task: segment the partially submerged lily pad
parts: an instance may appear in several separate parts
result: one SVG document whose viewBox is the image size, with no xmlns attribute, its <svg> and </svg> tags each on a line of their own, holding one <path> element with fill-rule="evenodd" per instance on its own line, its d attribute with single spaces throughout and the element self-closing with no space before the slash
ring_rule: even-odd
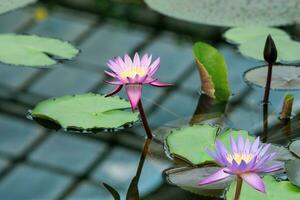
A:
<svg viewBox="0 0 300 200">
<path fill-rule="evenodd" d="M 65 96 L 54 99 L 44 100 L 46 101 L 41 102 L 32 110 L 31 114 L 32 118 L 38 122 L 40 118 L 45 121 L 49 121 L 57 124 L 63 128 L 68 130 L 89 131 L 97 131 L 105 129 L 114 130 L 122 127 L 126 125 L 130 125 L 139 120 L 139 117 L 137 112 L 134 113 L 130 111 L 124 110 L 130 108 L 130 103 L 116 96 L 112 97 L 105 97 L 101 95 L 89 93 L 85 94 L 70 96 Z"/>
<path fill-rule="evenodd" d="M 241 27 L 235 27 L 228 30 L 224 33 L 224 37 L 225 37 L 227 41 L 236 44 L 241 44 L 250 40 L 252 40 L 258 38 L 266 38 L 269 34 L 273 37 L 283 37 L 289 39 L 290 39 L 290 36 L 284 31 L 280 29 L 271 27 L 259 26 L 243 26 Z"/>
<path fill-rule="evenodd" d="M 265 194 L 258 191 L 252 188 L 252 187 L 245 183 L 243 185 L 240 197 L 240 200 L 263 200 L 261 199 L 268 200 L 280 200 L 287 199 L 294 200 L 299 199 L 300 195 L 300 188 L 287 181 L 277 182 L 274 178 L 270 176 L 263 177 L 263 181 L 266 187 L 266 192 Z M 234 199 L 235 191 L 235 183 L 232 183 L 229 190 L 226 194 L 227 199 Z"/>
<path fill-rule="evenodd" d="M 171 155 L 171 157 L 177 157 L 180 159 L 189 161 L 193 165 L 200 165 L 209 161 L 214 160 L 207 154 L 207 149 L 213 148 L 215 144 L 215 140 L 218 139 L 224 142 L 225 146 L 229 149 L 229 138 L 231 134 L 235 139 L 238 135 L 242 135 L 244 137 L 248 136 L 248 132 L 243 130 L 237 131 L 229 129 L 222 133 L 217 136 L 218 129 L 220 128 L 206 124 L 202 125 L 196 125 L 183 127 L 178 129 L 172 130 L 166 138 L 165 143 L 167 149 L 167 153 Z M 249 137 L 252 142 L 254 138 Z"/>
<path fill-rule="evenodd" d="M 290 160 L 285 163 L 285 167 L 288 178 L 290 182 L 299 187 L 300 187 L 300 159 L 296 159 L 294 160 Z"/>
<path fill-rule="evenodd" d="M 165 0 L 145 0 L 146 3 L 153 9 L 163 14 L 180 19 L 203 24 L 223 26 L 235 26 L 258 25 L 263 25 L 276 26 L 296 23 L 300 18 L 298 14 L 300 10 L 300 5 L 298 0 L 288 0 L 290 1 L 282 0 L 229 0 L 184 0 L 186 1 L 178 0 L 167 1 Z"/>
<path fill-rule="evenodd" d="M 0 0 L 0 14 L 2 14 L 9 11 L 26 6 L 37 1 L 38 0 Z"/>
<path fill-rule="evenodd" d="M 57 61 L 64 59 L 71 59 L 75 57 L 80 51 L 77 49 L 68 42 L 56 39 L 36 36 L 34 35 L 27 35 L 5 34 L 0 34 L 0 61 L 7 64 L 16 65 L 21 65 L 35 67 L 43 67 L 52 65 L 57 63 Z"/>
<path fill-rule="evenodd" d="M 227 66 L 224 58 L 220 52 L 216 49 L 210 45 L 202 42 L 196 42 L 193 47 L 193 53 L 197 63 L 202 84 L 202 90 L 209 96 L 219 101 L 227 101 L 230 95 L 230 90 L 229 83 L 227 75 Z"/>
<path fill-rule="evenodd" d="M 172 157 L 177 156 L 177 155 L 189 161 L 195 165 L 202 163 L 208 160 L 212 160 L 210 156 L 206 153 L 206 149 L 213 146 L 215 141 L 215 137 L 218 131 L 218 127 L 207 125 L 195 125 L 193 126 L 185 127 L 178 129 L 173 130 L 166 138 L 166 146 L 168 151 Z"/>
<path fill-rule="evenodd" d="M 282 90 L 299 90 L 300 88 L 300 67 L 289 65 L 274 65 L 273 67 L 273 71 L 271 85 L 271 89 Z M 265 87 L 267 76 L 268 67 L 266 66 L 261 66 L 249 70 L 245 72 L 244 77 L 244 78 L 247 83 L 257 85 L 255 86 Z"/>
<path fill-rule="evenodd" d="M 300 53 L 299 55 L 300 47 L 300 42 L 294 41 L 286 37 L 276 36 L 272 38 L 276 45 L 277 50 L 278 54 L 278 59 L 276 60 L 283 62 L 293 62 L 300 61 Z M 249 40 L 243 43 L 239 46 L 239 51 L 245 56 L 253 58 L 259 60 L 264 60 L 263 55 L 264 48 L 266 40 L 266 37 L 258 37 L 251 40 Z"/>
<path fill-rule="evenodd" d="M 198 182 L 203 179 L 220 169 L 219 167 L 205 166 L 206 167 L 197 168 L 189 167 L 175 168 L 166 170 L 164 173 L 166 179 L 170 184 L 175 185 L 183 189 L 199 195 L 218 197 L 222 196 L 224 192 L 224 189 L 228 187 L 233 180 L 233 177 L 229 177 L 217 182 L 207 185 L 200 186 L 199 187 Z"/>
<path fill-rule="evenodd" d="M 293 153 L 300 158 L 300 140 L 295 140 L 297 141 L 292 142 L 289 147 L 289 150 Z"/>
</svg>

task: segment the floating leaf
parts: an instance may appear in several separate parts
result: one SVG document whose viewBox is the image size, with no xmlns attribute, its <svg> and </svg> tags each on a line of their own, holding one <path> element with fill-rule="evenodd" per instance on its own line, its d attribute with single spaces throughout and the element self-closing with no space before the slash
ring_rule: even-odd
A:
<svg viewBox="0 0 300 200">
<path fill-rule="evenodd" d="M 146 3 L 153 9 L 163 14 L 180 19 L 203 24 L 223 26 L 235 26 L 258 25 L 263 25 L 276 26 L 290 24 L 297 22 L 300 18 L 298 14 L 300 10 L 300 5 L 298 0 L 288 0 L 290 1 L 282 0 L 229 0 L 184 0 L 186 1 L 178 0 L 167 1 L 165 0 L 145 0 Z"/>
<path fill-rule="evenodd" d="M 297 141 L 292 142 L 289 147 L 289 150 L 300 158 L 300 140 L 295 140 Z"/>
<path fill-rule="evenodd" d="M 272 78 L 271 85 L 271 89 L 284 90 L 299 90 L 300 88 L 300 68 L 296 66 L 286 65 L 274 65 L 273 68 Z M 244 77 L 244 78 L 247 83 L 257 85 L 255 86 L 265 87 L 267 76 L 268 67 L 266 66 L 261 66 L 259 67 L 253 68 L 248 71 L 245 72 Z"/>
<path fill-rule="evenodd" d="M 270 176 L 263 177 L 263 181 L 266 187 L 266 194 L 257 191 L 247 184 L 245 182 L 243 185 L 240 197 L 240 200 L 263 200 L 261 199 L 268 200 L 281 200 L 285 199 L 294 200 L 299 199 L 300 195 L 300 188 L 299 188 L 295 186 L 291 183 L 287 181 L 277 182 L 274 178 Z M 235 191 L 235 183 L 232 183 L 229 190 L 226 194 L 227 199 L 234 199 Z"/>
<path fill-rule="evenodd" d="M 70 43 L 56 39 L 49 38 L 32 35 L 27 35 L 5 34 L 0 34 L 0 61 L 7 64 L 18 65 L 32 66 L 33 67 L 54 65 L 58 62 L 53 58 L 60 59 L 72 59 L 77 55 L 79 51 L 73 46 Z"/>
<path fill-rule="evenodd" d="M 226 31 L 224 35 L 227 41 L 236 44 L 241 44 L 250 40 L 252 40 L 258 38 L 264 38 L 266 39 L 269 34 L 273 37 L 283 37 L 289 39 L 290 39 L 290 36 L 284 31 L 280 29 L 271 27 L 257 26 L 244 26 L 242 27 L 238 27 L 232 28 Z"/>
<path fill-rule="evenodd" d="M 230 95 L 229 82 L 227 76 L 227 67 L 224 58 L 220 52 L 212 46 L 202 42 L 196 42 L 193 47 L 193 51 L 198 67 L 201 78 L 202 84 L 202 89 L 206 94 L 212 98 L 214 98 L 219 101 L 227 101 Z"/>
<path fill-rule="evenodd" d="M 229 129 L 218 135 L 217 139 L 223 143 L 224 145 L 228 150 L 231 149 L 230 140 L 231 135 L 233 137 L 236 142 L 238 138 L 240 136 L 242 136 L 244 140 L 247 138 L 249 139 L 251 143 L 253 143 L 255 139 L 254 137 L 250 137 L 248 133 L 248 131 L 242 130 L 235 130 Z"/>
<path fill-rule="evenodd" d="M 206 148 L 214 146 L 215 138 L 218 128 L 213 126 L 207 125 L 195 125 L 193 126 L 185 127 L 178 129 L 173 130 L 166 138 L 166 145 L 171 156 L 175 156 L 178 155 L 186 159 L 195 165 L 202 163 L 208 160 L 212 160 L 210 156 L 206 153 Z"/>
<path fill-rule="evenodd" d="M 131 124 L 139 119 L 138 117 L 138 113 L 129 112 L 124 110 L 130 108 L 129 102 L 123 100 L 116 96 L 114 97 L 103 97 L 105 96 L 89 93 L 85 94 L 70 96 L 65 96 L 54 99 L 50 99 L 42 102 L 37 105 L 32 111 L 31 116 L 36 120 L 41 119 L 50 121 L 54 122 L 58 124 L 62 127 L 66 129 L 75 130 L 84 130 L 91 131 L 105 129 L 114 129 L 119 128 L 127 124 Z"/>
<path fill-rule="evenodd" d="M 276 157 L 275 160 L 280 161 L 286 162 L 285 161 L 296 159 L 295 158 L 290 152 L 288 149 L 282 146 L 278 146 L 273 144 L 272 143 L 268 151 L 269 153 L 274 152 L 276 153 Z"/>
<path fill-rule="evenodd" d="M 205 167 L 197 168 L 187 167 L 184 167 L 180 168 L 175 168 L 166 170 L 164 174 L 165 174 L 166 179 L 169 183 L 177 186 L 183 189 L 199 195 L 219 197 L 224 193 L 224 189 L 228 187 L 233 180 L 233 177 L 231 176 L 220 181 L 207 185 L 200 186 L 199 187 L 198 182 L 203 179 L 220 169 L 219 167 Z"/>
<path fill-rule="evenodd" d="M 288 178 L 290 182 L 299 187 L 300 187 L 300 159 L 296 159 L 294 160 L 290 160 L 286 162 L 285 167 Z"/>
<path fill-rule="evenodd" d="M 300 56 L 299 52 L 300 50 L 300 42 L 293 41 L 285 37 L 279 37 L 275 36 L 277 37 L 273 37 L 273 39 L 276 45 L 278 53 L 278 61 L 287 62 L 291 62 L 300 61 Z M 259 60 L 264 60 L 263 55 L 264 48 L 266 39 L 266 37 L 257 37 L 257 38 L 247 41 L 243 43 L 239 46 L 239 51 L 245 56 L 253 58 Z"/>
<path fill-rule="evenodd" d="M 38 0 L 0 0 L 0 14 L 13 10 L 19 8 L 26 6 L 29 4 L 36 2 Z"/>
</svg>

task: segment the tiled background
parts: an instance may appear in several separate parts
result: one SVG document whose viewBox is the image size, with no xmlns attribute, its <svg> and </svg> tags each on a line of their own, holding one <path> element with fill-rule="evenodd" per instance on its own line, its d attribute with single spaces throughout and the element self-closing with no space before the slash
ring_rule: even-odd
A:
<svg viewBox="0 0 300 200">
<path fill-rule="evenodd" d="M 116 134 L 100 133 L 95 135 L 75 133 L 54 132 L 43 128 L 26 118 L 26 112 L 41 100 L 53 97 L 89 92 L 107 93 L 113 87 L 103 84 L 105 64 L 106 60 L 117 55 L 121 55 L 127 52 L 132 54 L 136 51 L 152 53 L 155 57 L 160 56 L 162 61 L 160 70 L 157 75 L 162 81 L 176 83 L 175 87 L 168 89 L 155 88 L 145 86 L 143 92 L 143 101 L 152 129 L 157 128 L 167 122 L 184 118 L 193 115 L 198 103 L 199 95 L 198 91 L 200 87 L 198 73 L 193 60 L 191 49 L 193 41 L 202 39 L 179 34 L 165 30 L 158 30 L 148 26 L 144 26 L 113 19 L 102 18 L 95 15 L 59 7 L 52 10 L 45 21 L 37 22 L 32 17 L 35 6 L 19 10 L 0 16 L 0 32 L 28 33 L 54 37 L 70 41 L 81 49 L 81 53 L 75 60 L 56 65 L 51 69 L 38 69 L 0 65 L 0 199 L 11 200 L 39 200 L 62 199 L 79 200 L 83 199 L 92 200 L 107 200 L 112 198 L 108 192 L 102 187 L 101 183 L 106 182 L 116 188 L 124 198 L 130 182 L 136 171 L 144 138 L 143 129 L 139 126 Z M 256 114 L 262 91 L 253 92 L 243 83 L 242 76 L 243 72 L 251 67 L 258 65 L 256 61 L 246 59 L 242 57 L 230 46 L 223 42 L 217 45 L 225 57 L 230 71 L 229 75 L 232 89 L 237 99 L 242 97 L 246 99 L 238 110 L 232 105 L 227 117 L 227 123 L 232 127 L 253 130 L 253 125 L 261 115 Z M 187 198 L 188 194 L 179 189 L 167 185 L 162 181 L 161 173 L 169 164 L 164 157 L 157 155 L 154 150 L 162 150 L 162 146 L 154 143 L 145 164 L 139 186 L 141 195 L 150 199 L 171 199 L 180 198 L 180 194 Z M 282 93 L 272 93 L 274 111 L 278 111 Z M 241 121 L 240 116 L 249 117 L 249 121 Z M 125 97 L 122 91 L 121 96 Z"/>
</svg>

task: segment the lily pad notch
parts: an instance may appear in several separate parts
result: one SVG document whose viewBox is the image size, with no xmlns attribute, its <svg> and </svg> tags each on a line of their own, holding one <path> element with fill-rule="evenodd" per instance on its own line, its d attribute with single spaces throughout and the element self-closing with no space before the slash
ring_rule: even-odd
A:
<svg viewBox="0 0 300 200">
<path fill-rule="evenodd" d="M 31 111 L 31 116 L 35 121 L 48 128 L 55 127 L 55 129 L 63 128 L 68 131 L 90 132 L 109 131 L 117 131 L 123 128 L 132 126 L 135 122 L 139 121 L 139 114 L 130 111 L 130 103 L 117 96 L 111 97 L 105 97 L 98 94 L 88 93 L 86 94 L 82 94 L 70 96 L 65 96 L 53 99 L 49 99 L 41 102 Z M 47 126 L 47 124 L 53 124 L 57 126 Z"/>
</svg>

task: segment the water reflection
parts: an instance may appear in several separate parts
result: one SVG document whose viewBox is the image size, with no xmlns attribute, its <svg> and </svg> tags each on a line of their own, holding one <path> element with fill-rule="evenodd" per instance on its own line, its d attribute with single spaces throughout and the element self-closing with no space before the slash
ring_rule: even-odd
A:
<svg viewBox="0 0 300 200">
<path fill-rule="evenodd" d="M 138 186 L 142 172 L 146 158 L 147 154 L 148 155 L 150 143 L 151 143 L 151 139 L 147 138 L 149 139 L 146 139 L 144 145 L 139 162 L 136 172 L 135 176 L 132 179 L 129 186 L 126 196 L 126 200 L 139 200 L 140 198 L 139 192 L 139 188 Z M 117 191 L 117 190 L 113 188 L 113 187 L 106 183 L 103 183 L 106 188 L 111 194 L 114 198 L 116 200 L 120 200 L 120 195 Z"/>
</svg>

